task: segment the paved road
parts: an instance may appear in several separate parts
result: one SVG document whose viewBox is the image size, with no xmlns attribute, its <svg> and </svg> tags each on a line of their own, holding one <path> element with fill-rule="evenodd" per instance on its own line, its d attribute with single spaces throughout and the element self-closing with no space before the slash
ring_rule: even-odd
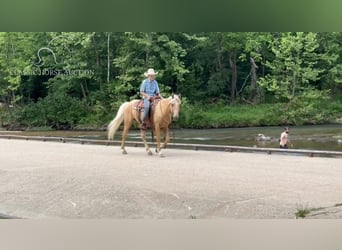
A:
<svg viewBox="0 0 342 250">
<path fill-rule="evenodd" d="M 271 155 L 254 153 L 232 153 L 168 149 L 164 151 L 166 157 L 147 156 L 143 148 L 128 147 L 128 155 L 122 155 L 118 146 L 85 145 L 66 143 L 11 140 L 0 139 L 0 215 L 15 216 L 23 218 L 165 218 L 169 219 L 198 218 L 249 218 L 253 219 L 264 218 L 295 218 L 295 214 L 300 208 L 317 209 L 309 214 L 307 218 L 342 218 L 342 160 L 335 158 L 312 158 L 305 156 Z"/>
</svg>

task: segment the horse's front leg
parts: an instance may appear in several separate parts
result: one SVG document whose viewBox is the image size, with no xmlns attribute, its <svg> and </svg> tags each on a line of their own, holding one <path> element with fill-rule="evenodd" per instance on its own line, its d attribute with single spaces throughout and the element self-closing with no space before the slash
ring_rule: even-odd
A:
<svg viewBox="0 0 342 250">
<path fill-rule="evenodd" d="M 164 142 L 162 146 L 160 147 L 164 149 L 170 140 L 169 134 L 169 130 L 170 129 L 167 128 L 163 129 L 164 137 Z"/>
<path fill-rule="evenodd" d="M 165 148 L 165 141 L 164 143 L 161 147 L 160 143 L 161 145 L 161 139 L 160 141 L 161 135 L 160 127 L 158 126 L 155 127 L 156 141 L 156 151 L 159 155 L 160 157 L 164 157 L 164 154 L 162 153 L 162 149 Z M 164 132 L 164 136 L 165 134 L 165 130 L 163 130 Z"/>
<path fill-rule="evenodd" d="M 163 156 L 161 152 L 160 139 L 160 129 L 159 125 L 155 125 L 155 129 L 156 145 L 156 152 L 160 155 L 158 156 Z"/>
<path fill-rule="evenodd" d="M 141 128 L 140 133 L 141 131 L 141 137 L 144 144 L 145 150 L 147 151 L 148 155 L 152 155 L 153 154 L 149 147 L 149 146 L 146 140 L 146 130 L 142 130 Z"/>
</svg>

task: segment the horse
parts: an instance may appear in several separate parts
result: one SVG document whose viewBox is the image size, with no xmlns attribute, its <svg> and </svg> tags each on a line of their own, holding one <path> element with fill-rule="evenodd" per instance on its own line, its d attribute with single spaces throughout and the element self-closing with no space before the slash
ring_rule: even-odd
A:
<svg viewBox="0 0 342 250">
<path fill-rule="evenodd" d="M 155 135 L 156 139 L 156 151 L 160 157 L 164 157 L 162 151 L 166 146 L 170 139 L 169 136 L 169 126 L 172 120 L 176 121 L 179 117 L 180 108 L 181 104 L 180 96 L 174 94 L 167 98 L 163 98 L 156 104 L 154 112 L 152 114 L 151 119 L 150 126 Z M 129 130 L 132 125 L 133 121 L 137 122 L 139 124 L 142 118 L 143 112 L 139 110 L 137 110 L 137 106 L 140 100 L 133 100 L 129 102 L 125 102 L 120 106 L 118 111 L 115 117 L 109 124 L 107 128 L 108 134 L 108 140 L 113 139 L 115 134 L 122 122 L 124 122 L 124 126 L 122 134 L 121 148 L 123 154 L 127 154 L 127 151 L 125 147 L 125 141 Z M 148 155 L 152 155 L 152 152 L 146 140 L 146 130 L 140 129 L 141 137 Z M 162 131 L 164 135 L 164 142 L 161 146 L 160 142 L 161 132 Z M 149 111 L 152 112 L 152 106 Z"/>
</svg>

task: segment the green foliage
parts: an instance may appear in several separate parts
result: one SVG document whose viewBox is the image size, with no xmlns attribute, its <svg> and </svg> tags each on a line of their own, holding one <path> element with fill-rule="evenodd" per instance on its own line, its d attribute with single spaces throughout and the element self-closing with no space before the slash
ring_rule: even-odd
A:
<svg viewBox="0 0 342 250">
<path fill-rule="evenodd" d="M 184 128 L 210 128 L 233 127 L 264 126 L 293 125 L 335 123 L 337 118 L 342 118 L 342 104 L 340 101 L 332 102 L 321 95 L 318 101 L 315 90 L 313 93 L 306 95 L 301 98 L 296 98 L 289 103 L 266 104 L 254 105 L 231 105 L 226 103 L 216 104 L 190 104 L 188 101 L 182 102 L 181 115 L 177 125 Z"/>
<path fill-rule="evenodd" d="M 340 32 L 327 32 L 323 33 L 318 33 L 317 37 L 320 44 L 319 50 L 323 59 L 319 63 L 321 68 L 326 70 L 322 73 L 321 80 L 319 83 L 322 89 L 330 89 L 333 95 L 341 93 L 342 87 L 342 49 L 341 45 L 342 33 Z"/>
<path fill-rule="evenodd" d="M 20 125 L 18 122 L 18 121 L 20 117 L 19 112 L 17 112 L 11 108 L 9 109 L 0 108 L 0 127 L 5 127 L 9 129 L 16 129 L 21 126 Z"/>
<path fill-rule="evenodd" d="M 80 122 L 81 118 L 85 116 L 86 110 L 82 102 L 72 97 L 68 96 L 64 94 L 51 94 L 45 98 L 40 100 L 36 103 L 32 103 L 23 107 L 20 111 L 20 115 L 19 120 L 23 125 L 36 127 L 39 126 L 49 126 L 58 129 L 71 129 Z"/>
<path fill-rule="evenodd" d="M 15 128 L 22 126 L 31 127 L 75 128 L 102 128 L 112 119 L 121 103 L 133 99 L 139 98 L 139 88 L 144 77 L 143 73 L 150 67 L 159 72 L 157 78 L 162 95 L 166 97 L 173 92 L 181 92 L 183 99 L 182 111 L 179 126 L 186 127 L 227 127 L 290 124 L 313 124 L 339 121 L 342 116 L 341 105 L 342 79 L 342 48 L 340 44 L 342 32 L 319 33 L 309 32 L 244 32 L 212 32 L 208 33 L 160 32 L 1 32 L 0 36 L 0 102 L 3 107 L 0 111 L 0 125 Z"/>
<path fill-rule="evenodd" d="M 229 72 L 226 70 L 222 70 L 224 71 L 221 71 L 211 75 L 210 79 L 208 80 L 207 93 L 210 96 L 215 98 L 216 100 L 221 99 L 226 99 L 227 97 L 227 93 L 229 92 L 228 88 L 229 76 Z"/>
<path fill-rule="evenodd" d="M 274 93 L 279 99 L 289 100 L 305 89 L 310 88 L 310 83 L 314 82 L 319 80 L 319 75 L 323 70 L 316 67 L 318 61 L 322 56 L 316 51 L 319 46 L 315 33 L 295 32 L 297 33 L 282 33 L 280 39 L 274 39 L 273 43 L 271 43 L 270 48 L 274 55 L 274 59 L 271 61 L 266 61 L 266 66 L 270 69 L 271 73 L 260 79 L 259 83 L 269 91 Z"/>
<path fill-rule="evenodd" d="M 256 106 L 238 105 L 233 106 L 225 103 L 208 105 L 183 103 L 182 101 L 182 110 L 181 117 L 179 121 L 179 126 L 187 128 L 208 128 L 231 127 L 261 126 L 268 125 L 276 125 L 281 124 L 280 110 L 279 105 L 260 105 Z"/>
<path fill-rule="evenodd" d="M 321 108 L 326 110 L 330 118 L 329 122 L 334 122 L 335 120 L 342 119 L 342 103 L 341 99 L 337 99 L 334 101 L 327 101 L 322 103 Z"/>
<path fill-rule="evenodd" d="M 299 96 L 292 98 L 290 102 L 286 106 L 284 111 L 287 115 L 286 119 L 286 123 L 299 125 L 304 124 L 315 124 L 324 123 L 328 122 L 329 116 L 326 110 L 322 108 L 322 104 L 329 99 L 328 91 L 320 91 L 313 89 L 308 89 Z"/>
<path fill-rule="evenodd" d="M 147 68 L 155 68 L 158 72 L 158 81 L 161 86 L 170 86 L 174 92 L 178 90 L 178 84 L 184 82 L 184 77 L 188 72 L 183 61 L 186 51 L 179 42 L 178 42 L 171 38 L 172 33 L 159 33 L 151 32 L 147 33 L 139 32 L 127 32 L 124 37 L 126 41 L 120 48 L 117 55 L 113 61 L 114 65 L 118 70 L 117 79 L 123 84 L 129 84 L 133 86 L 137 89 L 140 85 L 143 79 L 143 74 Z M 180 39 L 185 39 L 187 38 L 180 33 Z"/>
</svg>

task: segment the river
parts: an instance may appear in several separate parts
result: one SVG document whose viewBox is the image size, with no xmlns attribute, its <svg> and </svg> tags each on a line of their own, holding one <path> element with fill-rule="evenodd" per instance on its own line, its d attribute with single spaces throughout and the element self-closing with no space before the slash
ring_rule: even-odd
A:
<svg viewBox="0 0 342 250">
<path fill-rule="evenodd" d="M 237 128 L 207 129 L 170 129 L 171 142 L 183 143 L 200 144 L 220 145 L 243 146 L 273 148 L 278 148 L 278 139 L 284 127 L 275 126 L 277 127 L 259 127 Z M 290 138 L 293 146 L 289 148 L 297 149 L 330 150 L 337 151 L 342 151 L 342 125 L 311 125 L 309 126 L 294 126 L 290 127 Z M 106 131 L 16 131 L 0 131 L 0 134 L 11 134 L 31 136 L 54 136 L 106 140 Z M 128 141 L 140 141 L 140 132 L 137 130 L 131 130 L 128 136 Z M 269 138 L 265 141 L 256 141 L 257 134 L 262 134 Z M 115 137 L 115 140 L 121 140 L 121 130 L 119 130 Z M 150 132 L 146 133 L 150 142 L 151 140 Z"/>
</svg>

